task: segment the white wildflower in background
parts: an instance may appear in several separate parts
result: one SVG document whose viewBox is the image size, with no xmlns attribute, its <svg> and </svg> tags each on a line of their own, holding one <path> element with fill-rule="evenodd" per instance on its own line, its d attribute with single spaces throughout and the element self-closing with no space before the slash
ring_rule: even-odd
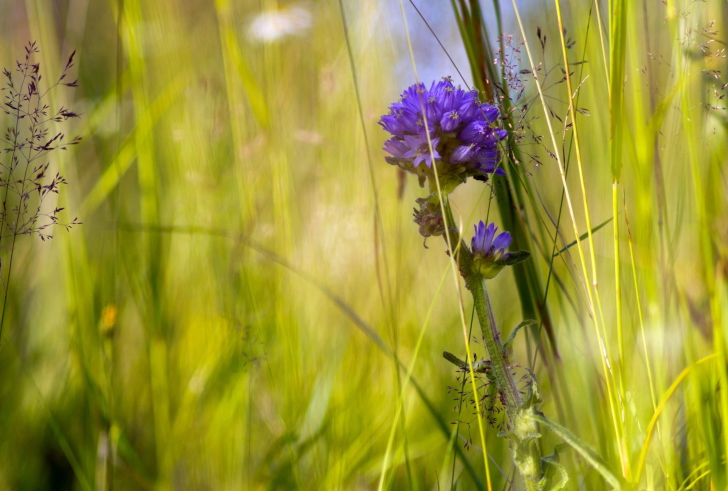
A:
<svg viewBox="0 0 728 491">
<path fill-rule="evenodd" d="M 308 7 L 307 3 L 298 3 L 284 8 L 266 11 L 259 14 L 252 19 L 248 28 L 248 34 L 251 40 L 267 43 L 274 42 L 289 36 L 302 34 L 310 28 L 312 24 L 312 15 Z"/>
</svg>

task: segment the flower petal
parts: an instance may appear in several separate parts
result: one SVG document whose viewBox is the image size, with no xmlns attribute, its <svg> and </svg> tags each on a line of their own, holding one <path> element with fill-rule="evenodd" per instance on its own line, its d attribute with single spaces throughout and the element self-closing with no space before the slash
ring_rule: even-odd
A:
<svg viewBox="0 0 728 491">
<path fill-rule="evenodd" d="M 494 106 L 487 104 L 482 104 L 480 107 L 481 115 L 490 123 L 494 123 L 497 118 L 499 114 L 498 108 Z"/>
<path fill-rule="evenodd" d="M 405 158 L 405 154 L 410 150 L 410 147 L 398 138 L 391 138 L 386 141 L 383 149 L 390 154 L 395 157 L 401 158 Z"/>
<path fill-rule="evenodd" d="M 510 245 L 512 241 L 511 234 L 508 232 L 503 232 L 496 237 L 493 241 L 492 245 L 495 253 L 499 252 L 503 253 L 507 250 Z"/>
<path fill-rule="evenodd" d="M 460 163 L 468 161 L 474 156 L 477 149 L 476 145 L 473 144 L 469 145 L 465 145 L 457 147 L 453 152 L 449 160 L 453 163 Z"/>
</svg>

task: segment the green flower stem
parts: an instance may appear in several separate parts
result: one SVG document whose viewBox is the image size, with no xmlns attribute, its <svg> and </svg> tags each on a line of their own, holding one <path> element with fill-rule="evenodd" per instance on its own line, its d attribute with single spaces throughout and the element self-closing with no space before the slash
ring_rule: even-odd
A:
<svg viewBox="0 0 728 491">
<path fill-rule="evenodd" d="M 542 479 L 541 456 L 537 440 L 540 436 L 537 423 L 532 417 L 536 411 L 535 404 L 540 401 L 537 391 L 534 387 L 525 402 L 512 375 L 508 352 L 504 347 L 494 317 L 483 276 L 473 270 L 473 255 L 462 239 L 454 220 L 448 200 L 444 196 L 443 201 L 447 225 L 445 241 L 450 244 L 459 244 L 452 253 L 455 257 L 465 282 L 473 297 L 475 308 L 481 328 L 482 337 L 491 361 L 490 369 L 498 391 L 503 396 L 510 425 L 509 436 L 514 459 L 527 491 L 538 491 L 542 489 Z"/>
<path fill-rule="evenodd" d="M 466 274 L 465 281 L 473 297 L 475 308 L 481 327 L 482 336 L 491 360 L 491 370 L 496 381 L 498 391 L 504 396 L 506 403 L 506 408 L 509 418 L 513 422 L 516 412 L 523 402 L 521 395 L 517 388 L 511 372 L 508 354 L 504 348 L 493 315 L 484 280 L 479 274 L 470 272 Z"/>
</svg>

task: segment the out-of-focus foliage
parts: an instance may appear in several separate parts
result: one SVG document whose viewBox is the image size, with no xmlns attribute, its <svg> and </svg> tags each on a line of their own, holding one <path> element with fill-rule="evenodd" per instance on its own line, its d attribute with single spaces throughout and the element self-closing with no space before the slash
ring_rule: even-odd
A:
<svg viewBox="0 0 728 491">
<path fill-rule="evenodd" d="M 446 349 L 464 358 L 458 297 L 442 242 L 429 237 L 426 250 L 411 216 L 416 199 L 428 193 L 384 161 L 385 132 L 375 123 L 403 88 L 415 82 L 398 4 L 344 1 L 346 27 L 337 2 L 27 0 L 9 2 L 0 21 L 0 64 L 11 68 L 29 40 L 38 41 L 40 64 L 56 79 L 74 49 L 78 88 L 51 94 L 52 108 L 71 107 L 82 116 L 68 132 L 85 140 L 52 163 L 70 183 L 58 204 L 84 224 L 45 242 L 19 238 L 0 353 L 0 489 L 372 489 L 381 483 L 390 489 L 487 489 L 473 406 L 459 401 L 462 381 L 440 354 Z M 511 219 L 528 221 L 536 279 L 545 286 L 560 358 L 546 366 L 531 332 L 515 339 L 513 359 L 537 374 L 545 412 L 633 481 L 643 461 L 642 489 L 724 489 L 727 408 L 724 331 L 727 293 L 725 57 L 727 11 L 720 2 L 637 2 L 622 19 L 626 45 L 623 89 L 609 79 L 613 15 L 607 5 L 572 1 L 561 4 L 578 112 L 581 160 L 595 247 L 582 240 L 585 269 L 575 245 L 550 258 L 588 230 L 573 139 L 558 24 L 552 2 L 517 4 L 550 111 L 541 108 L 522 38 L 509 4 L 502 3 L 503 33 L 513 37 L 500 53 L 490 3 L 484 3 L 494 61 L 508 57 L 510 94 L 517 98 L 509 130 L 519 133 L 520 163 L 507 162 L 509 179 L 529 182 Z M 500 177 L 493 185 L 472 181 L 454 193 L 451 200 L 465 231 L 480 220 L 503 225 L 495 204 L 511 184 Z M 471 68 L 459 62 L 462 81 L 408 2 L 405 7 L 417 65 L 428 74 L 435 65 L 463 86 L 472 84 Z M 511 271 L 492 280 L 491 299 L 505 336 L 523 320 Z M 554 453 L 571 475 L 566 489 L 607 489 L 606 482 L 577 452 Z M 507 445 L 490 426 L 487 441 L 493 489 L 506 489 L 514 474 Z M 423 9 L 457 61 L 476 48 L 452 42 L 458 26 L 450 4 Z M 613 199 L 609 90 L 622 90 L 621 178 Z M 572 227 L 546 118 L 551 118 L 560 157 L 567 166 L 577 235 Z M 425 329 L 409 386 L 395 357 L 409 367 L 421 330 Z M 546 455 L 563 440 L 545 428 Z M 389 434 L 396 421 L 392 450 L 383 472 Z M 620 261 L 616 261 L 614 222 L 617 226 Z"/>
</svg>

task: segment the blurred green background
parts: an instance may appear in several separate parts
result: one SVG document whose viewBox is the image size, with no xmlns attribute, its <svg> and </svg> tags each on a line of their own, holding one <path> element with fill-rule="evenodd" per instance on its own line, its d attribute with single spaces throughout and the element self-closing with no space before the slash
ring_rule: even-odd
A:
<svg viewBox="0 0 728 491">
<path fill-rule="evenodd" d="M 468 86 L 472 75 L 450 2 L 417 3 L 466 78 L 463 82 L 411 4 L 405 2 L 406 28 L 397 2 L 357 1 L 329 1 L 26 0 L 4 3 L 0 47 L 4 66 L 11 68 L 29 40 L 39 42 L 41 70 L 52 81 L 74 49 L 79 88 L 53 91 L 51 107 L 68 106 L 84 115 L 61 129 L 85 137 L 80 147 L 52 154 L 52 163 L 69 181 L 58 201 L 84 224 L 47 242 L 22 236 L 18 241 L 0 354 L 0 489 L 376 489 L 381 479 L 386 489 L 485 489 L 487 485 L 472 407 L 459 409 L 457 372 L 440 356 L 444 349 L 464 356 L 458 294 L 441 241 L 429 239 L 425 249 L 411 217 L 415 199 L 427 193 L 383 161 L 385 134 L 375 122 L 414 79 L 406 36 L 410 34 L 419 75 L 424 82 L 447 75 Z M 628 11 L 622 147 L 623 171 L 614 202 L 611 170 L 607 43 L 611 5 L 590 3 L 571 0 L 562 5 L 567 36 L 576 43 L 567 51 L 578 81 L 584 181 L 592 227 L 617 216 L 619 254 L 615 255 L 614 220 L 594 234 L 594 252 L 585 247 L 586 272 L 574 247 L 550 262 L 563 188 L 544 119 L 551 117 L 564 159 L 574 166 L 568 177 L 579 234 L 588 230 L 570 128 L 563 129 L 568 107 L 557 21 L 551 1 L 519 3 L 528 41 L 542 72 L 552 115 L 543 114 L 531 76 L 520 74 L 526 88 L 517 106 L 525 112 L 520 164 L 507 163 L 532 188 L 516 211 L 529 229 L 540 283 L 550 280 L 548 299 L 561 358 L 546 367 L 531 335 L 517 339 L 514 360 L 536 372 L 545 398 L 543 411 L 578 435 L 628 476 L 633 472 L 658 403 L 668 398 L 649 451 L 643 489 L 720 489 L 725 480 L 725 374 L 714 361 L 695 367 L 671 398 L 668 389 L 682 370 L 710 353 L 725 362 L 723 336 L 728 246 L 726 203 L 723 27 L 728 17 L 726 2 L 636 2 Z M 485 215 L 501 225 L 494 203 L 511 182 L 499 179 L 491 186 L 473 180 L 453 194 L 453 204 L 465 234 Z M 491 299 L 505 335 L 523 319 L 511 272 L 491 282 Z M 510 489 L 513 468 L 506 442 L 487 429 L 493 489 Z M 571 474 L 568 489 L 608 489 L 597 473 L 574 452 L 562 456 Z M 503 32 L 514 37 L 507 55 L 517 70 L 530 68 L 511 6 L 503 2 Z M 597 277 L 604 350 L 594 327 L 586 291 Z M 603 354 L 607 352 L 620 397 L 606 394 Z M 564 207 L 557 251 L 576 238 Z M 482 3 L 492 45 L 497 46 L 497 28 L 491 3 Z M 390 351 L 409 367 L 421 391 L 407 385 Z M 382 468 L 393 423 L 395 434 L 386 470 Z M 546 455 L 560 439 L 545 434 Z M 537 25 L 548 38 L 543 50 L 536 36 Z M 624 342 L 617 342 L 617 321 L 624 323 Z"/>
</svg>

